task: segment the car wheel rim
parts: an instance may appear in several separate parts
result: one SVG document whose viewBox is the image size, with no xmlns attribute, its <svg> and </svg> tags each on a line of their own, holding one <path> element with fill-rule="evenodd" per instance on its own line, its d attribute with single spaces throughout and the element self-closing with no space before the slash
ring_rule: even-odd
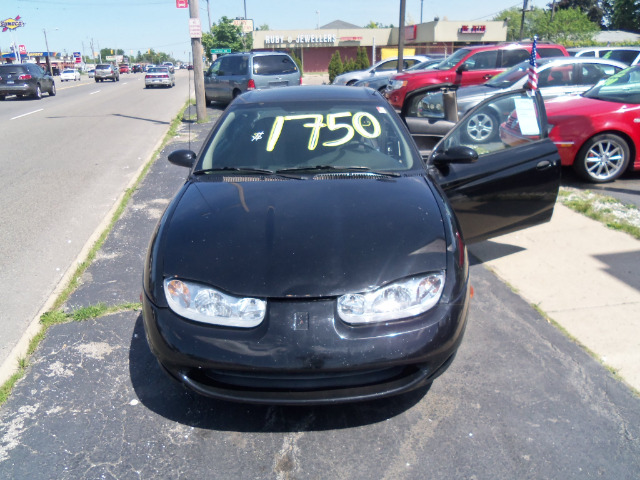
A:
<svg viewBox="0 0 640 480">
<path fill-rule="evenodd" d="M 490 138 L 494 130 L 494 122 L 491 116 L 484 114 L 479 114 L 470 118 L 467 124 L 466 130 L 469 137 L 476 142 L 481 142 Z"/>
<path fill-rule="evenodd" d="M 618 142 L 607 140 L 596 142 L 588 151 L 584 159 L 586 170 L 591 177 L 600 180 L 606 180 L 616 176 L 624 164 L 625 159 L 623 146 Z"/>
</svg>

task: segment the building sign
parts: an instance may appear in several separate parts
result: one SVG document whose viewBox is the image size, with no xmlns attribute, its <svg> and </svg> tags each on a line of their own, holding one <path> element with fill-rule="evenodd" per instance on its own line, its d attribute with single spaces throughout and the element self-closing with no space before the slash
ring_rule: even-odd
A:
<svg viewBox="0 0 640 480">
<path fill-rule="evenodd" d="M 188 5 L 188 0 L 176 0 L 176 7 L 179 8 L 188 8 L 189 4 Z"/>
<path fill-rule="evenodd" d="M 2 32 L 6 32 L 8 30 L 15 30 L 16 28 L 25 26 L 25 23 L 21 20 L 20 19 L 21 17 L 19 15 L 14 18 L 9 18 L 0 22 L 0 27 L 2 27 Z"/>
<path fill-rule="evenodd" d="M 253 30 L 254 25 L 253 20 L 249 19 L 234 19 L 232 22 L 233 25 L 238 26 L 240 27 L 243 34 L 247 34 L 252 32 Z"/>
<path fill-rule="evenodd" d="M 459 31 L 461 33 L 467 34 L 468 33 L 473 34 L 482 33 L 482 34 L 486 32 L 486 26 L 484 25 L 462 25 Z"/>
<path fill-rule="evenodd" d="M 25 45 L 19 45 L 19 52 L 21 55 L 25 55 L 27 54 L 27 50 Z"/>
<path fill-rule="evenodd" d="M 362 41 L 363 39 L 363 37 L 357 36 L 353 36 L 351 37 L 340 37 L 337 39 L 341 42 L 352 41 Z"/>
<path fill-rule="evenodd" d="M 336 34 L 299 34 L 295 38 L 291 36 L 285 37 L 281 35 L 267 35 L 264 40 L 265 45 L 272 44 L 294 43 L 299 44 L 327 43 L 332 44 L 336 42 Z"/>
<path fill-rule="evenodd" d="M 405 40 L 415 40 L 417 36 L 417 25 L 409 25 L 411 26 L 406 26 L 404 29 Z"/>
</svg>

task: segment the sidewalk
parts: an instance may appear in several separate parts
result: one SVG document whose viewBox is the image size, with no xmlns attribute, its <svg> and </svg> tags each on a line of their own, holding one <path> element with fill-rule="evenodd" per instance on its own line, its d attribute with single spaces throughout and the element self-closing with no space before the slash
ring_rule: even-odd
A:
<svg viewBox="0 0 640 480">
<path fill-rule="evenodd" d="M 581 344 L 593 352 L 602 363 L 611 368 L 636 390 L 640 391 L 640 242 L 629 235 L 609 229 L 601 224 L 575 212 L 557 203 L 552 220 L 546 224 L 497 238 L 471 246 L 469 250 L 500 278 L 512 287 L 525 300 L 538 308 L 556 322 Z"/>
</svg>

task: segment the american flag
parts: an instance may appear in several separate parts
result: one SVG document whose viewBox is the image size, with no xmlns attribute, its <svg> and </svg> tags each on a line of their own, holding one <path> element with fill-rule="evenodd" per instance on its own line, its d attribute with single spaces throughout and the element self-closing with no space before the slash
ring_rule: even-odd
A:
<svg viewBox="0 0 640 480">
<path fill-rule="evenodd" d="M 538 36 L 534 36 L 531 52 L 529 63 L 528 74 L 528 85 L 531 90 L 534 91 L 537 89 L 538 81 L 538 77 L 536 61 L 537 52 L 536 51 L 537 40 Z"/>
</svg>

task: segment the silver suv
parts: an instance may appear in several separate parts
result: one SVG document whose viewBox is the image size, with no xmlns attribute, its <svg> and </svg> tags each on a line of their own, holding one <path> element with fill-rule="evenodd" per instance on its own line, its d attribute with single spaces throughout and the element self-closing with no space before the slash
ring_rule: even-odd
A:
<svg viewBox="0 0 640 480">
<path fill-rule="evenodd" d="M 114 82 L 119 81 L 119 69 L 111 64 L 98 64 L 95 69 L 94 77 L 96 82 L 101 82 L 108 79 L 114 81 Z"/>
<path fill-rule="evenodd" d="M 213 101 L 224 103 L 228 103 L 240 94 L 248 90 L 275 88 L 276 87 L 301 85 L 301 73 L 293 59 L 288 54 L 280 52 L 253 52 L 251 53 L 241 53 L 227 54 L 217 59 L 204 74 L 206 103 L 209 104 Z"/>
</svg>

